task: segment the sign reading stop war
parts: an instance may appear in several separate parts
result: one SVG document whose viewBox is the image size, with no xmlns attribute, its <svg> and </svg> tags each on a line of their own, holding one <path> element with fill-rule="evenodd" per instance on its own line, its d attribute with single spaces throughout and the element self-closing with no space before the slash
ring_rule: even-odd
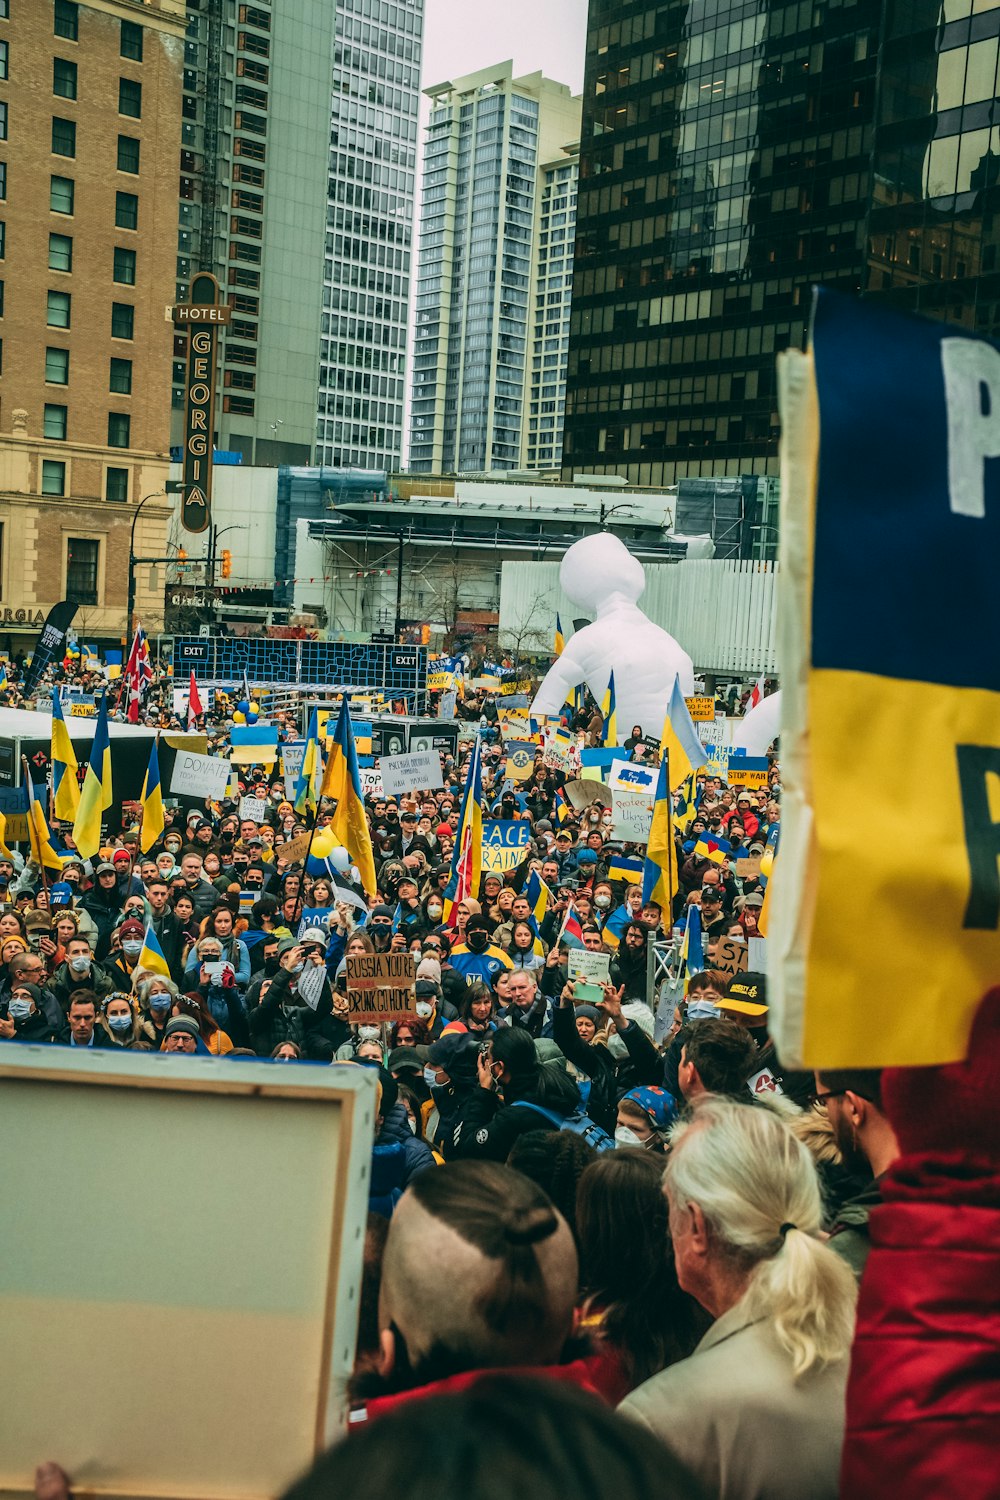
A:
<svg viewBox="0 0 1000 1500">
<path fill-rule="evenodd" d="M 346 964 L 350 1024 L 373 1024 L 390 1023 L 415 1014 L 415 996 L 416 962 L 413 954 L 382 953 L 347 956 Z"/>
</svg>

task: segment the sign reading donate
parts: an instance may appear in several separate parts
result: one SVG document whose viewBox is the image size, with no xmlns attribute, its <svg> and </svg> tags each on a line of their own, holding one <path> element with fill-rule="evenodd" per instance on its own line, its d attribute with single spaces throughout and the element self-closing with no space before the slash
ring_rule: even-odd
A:
<svg viewBox="0 0 1000 1500">
<path fill-rule="evenodd" d="M 486 821 L 483 826 L 482 851 L 482 874 L 503 874 L 516 868 L 524 857 L 530 839 L 531 829 L 527 822 L 513 821 Z"/>
<path fill-rule="evenodd" d="M 346 960 L 347 988 L 350 1024 L 389 1024 L 414 1013 L 415 999 L 416 959 L 411 953 L 383 953 L 348 956 Z"/>
<path fill-rule="evenodd" d="M 400 796 L 418 790 L 439 788 L 443 786 L 440 756 L 436 750 L 416 752 L 398 756 L 384 756 L 380 758 L 380 765 L 383 794 L 387 796 Z"/>
<path fill-rule="evenodd" d="M 175 795 L 203 798 L 222 799 L 227 795 L 231 772 L 229 760 L 179 751 L 176 757 L 171 777 L 170 792 Z"/>
</svg>

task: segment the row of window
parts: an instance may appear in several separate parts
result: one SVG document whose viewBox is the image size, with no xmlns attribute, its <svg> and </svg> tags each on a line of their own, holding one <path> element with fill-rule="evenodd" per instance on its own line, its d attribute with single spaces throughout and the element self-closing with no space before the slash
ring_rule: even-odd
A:
<svg viewBox="0 0 1000 1500">
<path fill-rule="evenodd" d="M 75 213 L 75 180 L 53 174 L 50 178 L 50 212 L 71 216 Z M 136 194 L 118 191 L 115 197 L 115 226 L 131 230 L 138 230 L 138 220 L 139 200 Z"/>
<path fill-rule="evenodd" d="M 68 441 L 68 408 L 65 404 L 45 403 L 43 418 L 43 437 L 55 441 Z M 114 392 L 130 394 L 132 383 L 132 362 L 111 359 L 110 389 Z M 129 419 L 126 413 L 109 413 L 108 446 L 117 447 L 128 447 Z M 49 378 L 50 356 L 65 354 L 66 351 L 48 349 L 46 353 L 46 377 Z"/>
<path fill-rule="evenodd" d="M 75 0 L 54 0 L 54 35 L 73 41 L 79 41 L 79 6 Z M 143 27 L 123 19 L 120 23 L 120 56 L 140 63 L 143 59 Z M 9 13 L 8 0 L 2 0 L 0 7 L 0 17 L 6 17 Z"/>
</svg>

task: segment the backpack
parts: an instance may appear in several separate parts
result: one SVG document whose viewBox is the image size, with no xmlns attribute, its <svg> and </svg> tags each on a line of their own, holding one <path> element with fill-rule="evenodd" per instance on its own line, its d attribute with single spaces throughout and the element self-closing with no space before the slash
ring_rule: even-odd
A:
<svg viewBox="0 0 1000 1500">
<path fill-rule="evenodd" d="M 615 1149 L 616 1141 L 605 1130 L 584 1112 L 581 1106 L 570 1115 L 563 1117 L 539 1104 L 524 1100 L 513 1101 L 512 1107 L 525 1107 L 533 1109 L 544 1117 L 558 1130 L 568 1130 L 583 1137 L 592 1148 L 599 1152 Z"/>
</svg>

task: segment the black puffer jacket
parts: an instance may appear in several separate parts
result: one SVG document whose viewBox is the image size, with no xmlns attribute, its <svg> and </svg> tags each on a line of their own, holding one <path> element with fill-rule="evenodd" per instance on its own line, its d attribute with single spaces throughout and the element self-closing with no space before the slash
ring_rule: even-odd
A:
<svg viewBox="0 0 1000 1500">
<path fill-rule="evenodd" d="M 375 1141 L 376 1146 L 399 1144 L 403 1147 L 405 1166 L 401 1185 L 405 1188 L 418 1173 L 435 1164 L 433 1153 L 427 1143 L 413 1134 L 409 1126 L 406 1109 L 398 1099 L 388 1111 Z"/>
</svg>

